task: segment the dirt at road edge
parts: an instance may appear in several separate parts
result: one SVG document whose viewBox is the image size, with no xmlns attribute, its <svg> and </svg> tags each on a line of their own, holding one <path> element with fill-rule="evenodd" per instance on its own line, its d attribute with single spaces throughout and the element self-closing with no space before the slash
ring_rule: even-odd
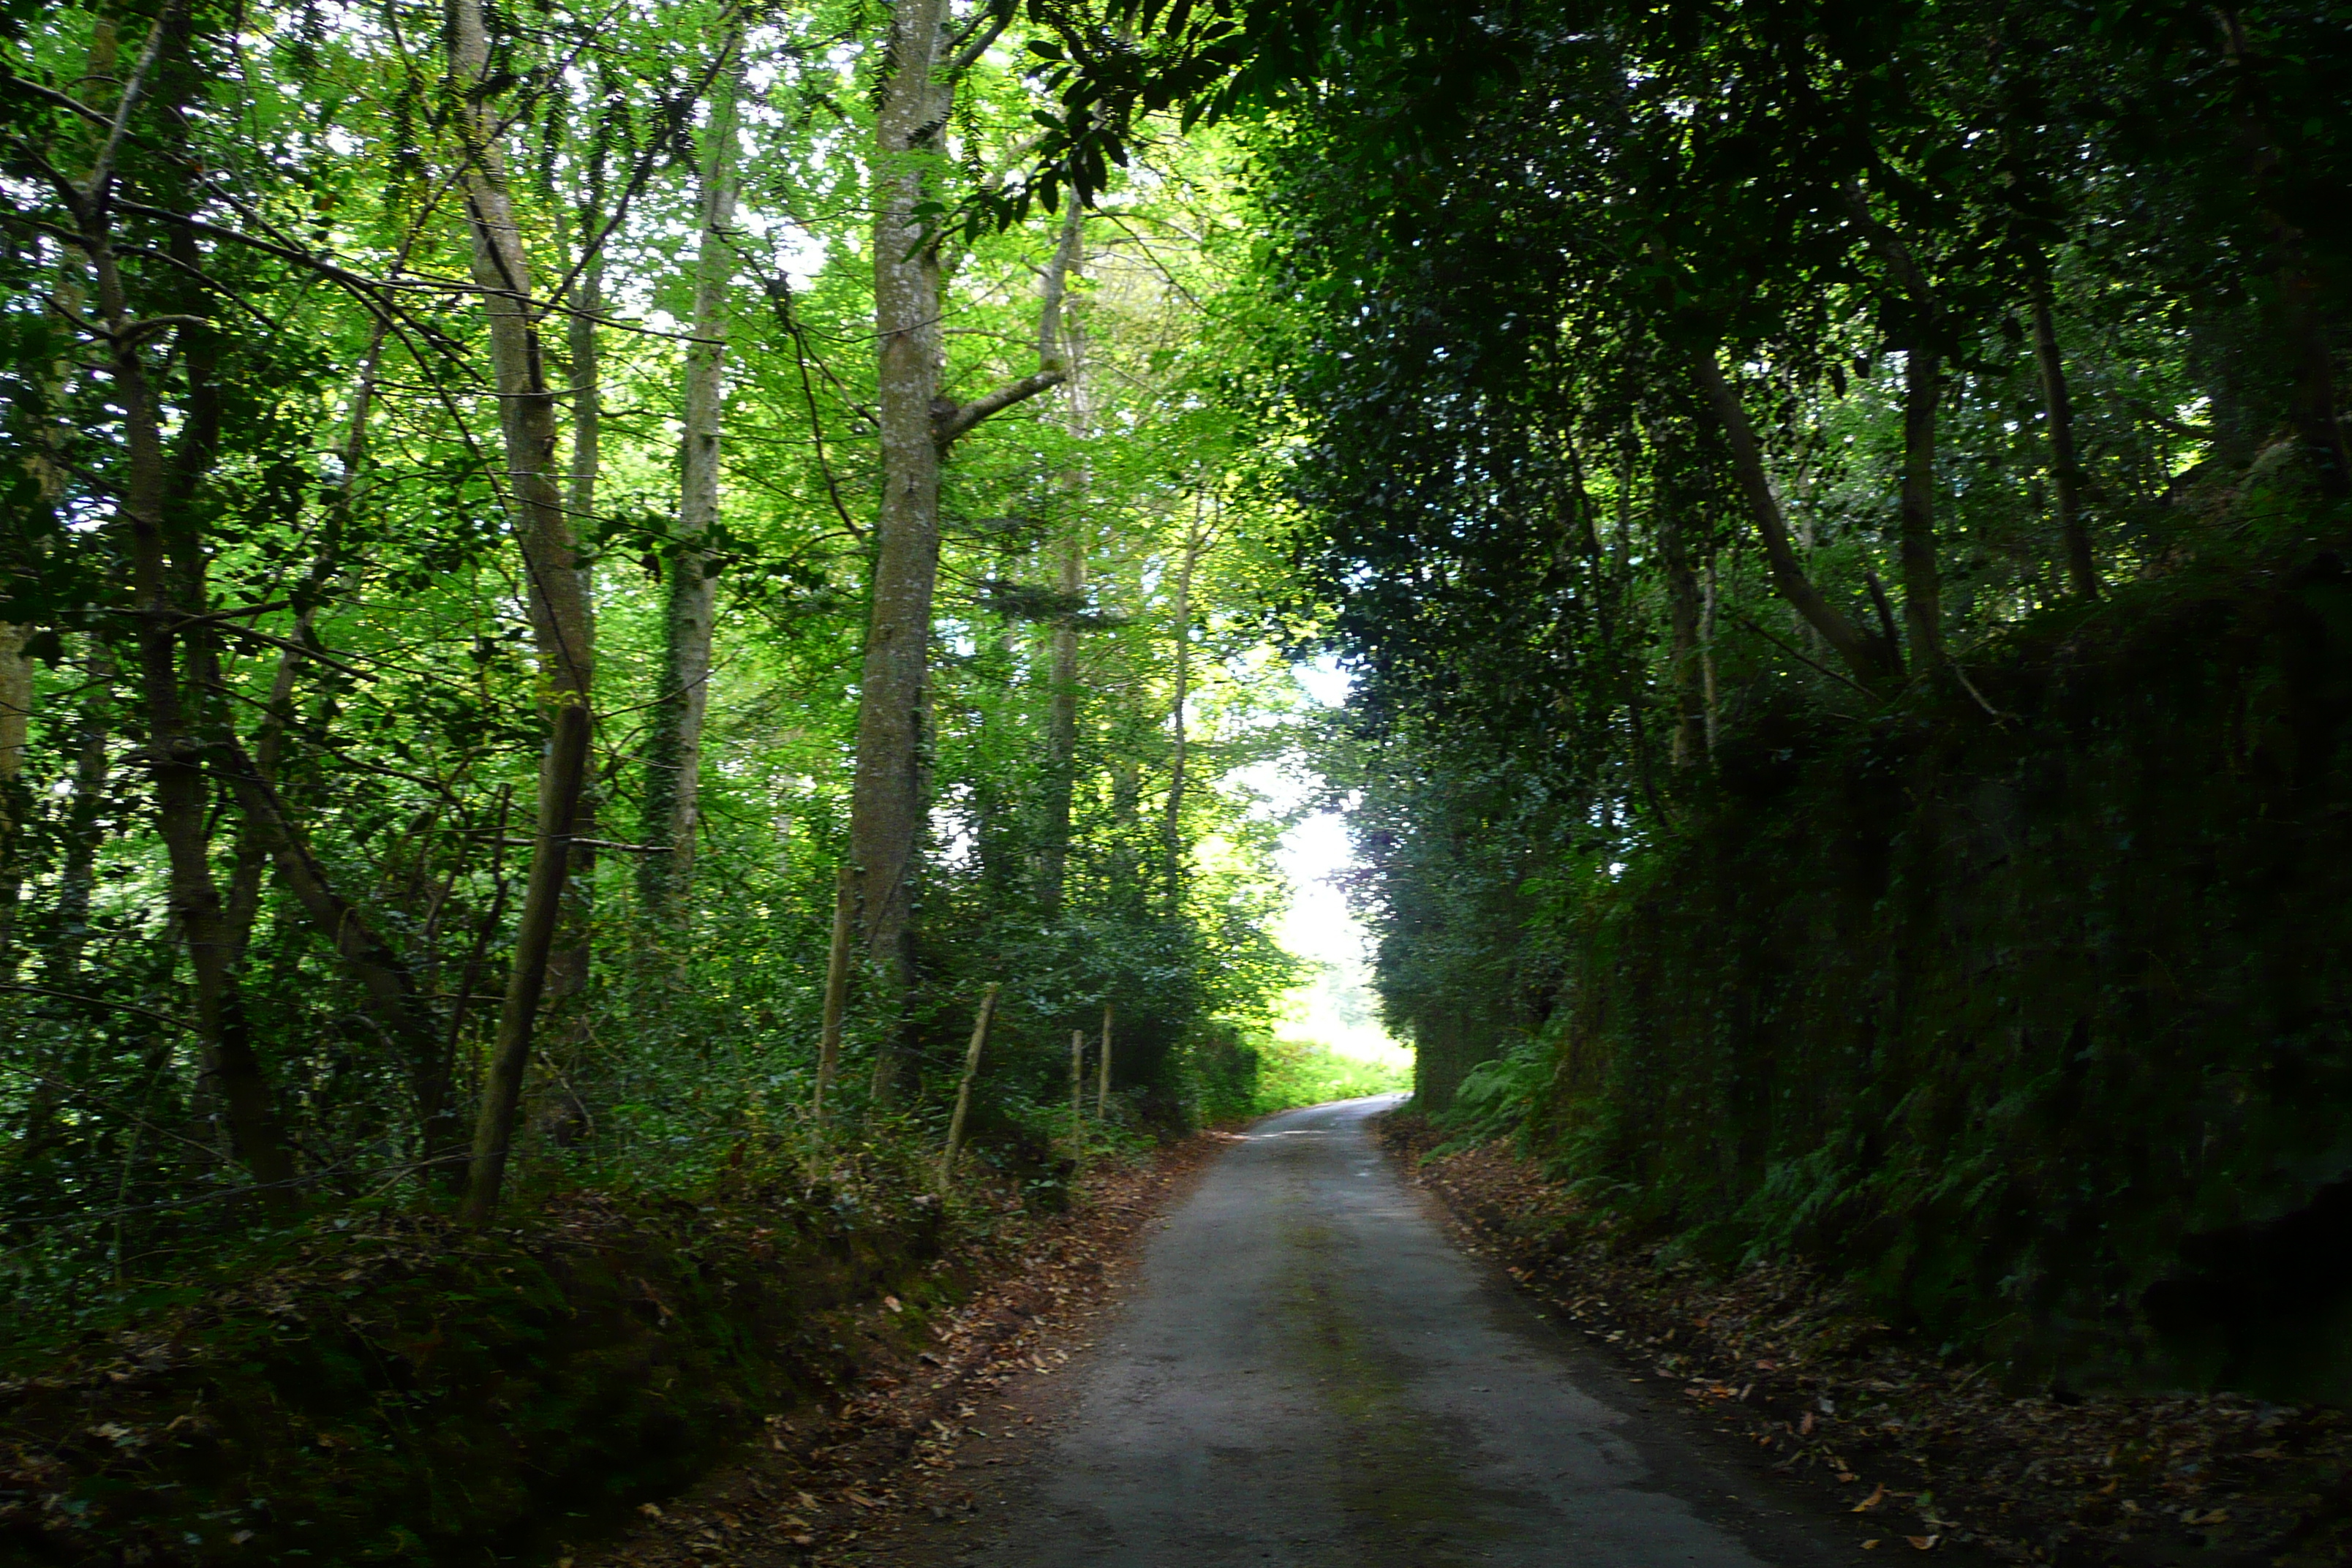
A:
<svg viewBox="0 0 2352 1568">
<path fill-rule="evenodd" d="M 1014 1518 L 1057 1419 L 1070 1405 L 1068 1369 L 1093 1342 L 1093 1325 L 1114 1308 L 1152 1220 L 1181 1197 L 1232 1136 L 1210 1131 L 1171 1145 L 1145 1163 L 1108 1166 L 1085 1177 L 1071 1212 L 1036 1226 L 1013 1255 L 959 1260 L 968 1272 L 987 1281 L 957 1309 L 935 1314 L 920 1331 L 904 1329 L 898 1303 L 886 1299 L 868 1314 L 901 1352 L 875 1359 L 839 1400 L 772 1415 L 746 1451 L 675 1499 L 640 1508 L 638 1519 L 618 1537 L 564 1550 L 553 1568 L 923 1568 L 953 1563 L 978 1535 Z"/>
<path fill-rule="evenodd" d="M 1724 1280 L 1601 1236 L 1563 1184 L 1546 1179 L 1538 1164 L 1495 1143 L 1429 1159 L 1439 1137 L 1424 1121 L 1389 1118 L 1381 1137 L 1414 1181 L 1439 1199 L 1466 1247 L 1495 1260 L 1570 1331 L 1612 1356 L 1627 1377 L 1756 1449 L 1758 1458 L 1818 1505 L 1886 1521 L 1880 1547 L 1905 1556 L 1961 1544 L 2012 1562 L 2063 1568 L 2325 1568 L 2352 1561 L 2352 1418 L 2326 1406 L 2276 1406 L 2229 1394 L 2017 1394 L 1999 1388 L 1985 1367 L 1942 1361 L 1867 1317 L 1821 1278 L 1795 1266 L 1758 1267 Z"/>
</svg>

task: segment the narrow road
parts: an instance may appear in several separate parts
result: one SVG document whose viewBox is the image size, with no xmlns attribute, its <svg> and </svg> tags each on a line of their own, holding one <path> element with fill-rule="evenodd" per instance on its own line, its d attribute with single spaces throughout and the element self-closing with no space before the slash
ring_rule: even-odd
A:
<svg viewBox="0 0 2352 1568">
<path fill-rule="evenodd" d="M 1010 1533 L 962 1559 L 992 1568 L 1203 1568 L 1273 1563 L 1315 1568 L 1488 1564 L 1550 1568 L 1756 1568 L 1852 1560 L 1854 1553 L 1657 1414 L 1603 1362 L 1572 1343 L 1477 1260 L 1463 1254 L 1369 1137 L 1368 1121 L 1394 1102 L 1381 1098 L 1290 1112 L 1255 1125 L 1152 1238 L 1134 1291 L 1108 1329 L 1066 1420 Z"/>
</svg>

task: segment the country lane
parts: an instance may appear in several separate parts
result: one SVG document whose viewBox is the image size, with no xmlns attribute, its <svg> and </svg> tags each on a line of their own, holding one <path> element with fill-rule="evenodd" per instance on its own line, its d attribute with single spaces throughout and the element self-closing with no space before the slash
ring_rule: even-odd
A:
<svg viewBox="0 0 2352 1568">
<path fill-rule="evenodd" d="M 967 1546 L 961 1561 L 991 1568 L 1202 1568 L 1273 1563 L 1307 1568 L 1448 1568 L 1454 1564 L 1569 1568 L 1750 1568 L 1852 1560 L 1855 1550 L 1706 1450 L 1546 1321 L 1486 1266 L 1461 1252 L 1370 1138 L 1370 1121 L 1395 1101 L 1385 1097 L 1292 1111 L 1255 1124 L 1153 1237 L 1134 1287 L 1083 1373 L 1074 1408 L 1029 1481 L 1029 1504 L 1000 1540 Z"/>
</svg>

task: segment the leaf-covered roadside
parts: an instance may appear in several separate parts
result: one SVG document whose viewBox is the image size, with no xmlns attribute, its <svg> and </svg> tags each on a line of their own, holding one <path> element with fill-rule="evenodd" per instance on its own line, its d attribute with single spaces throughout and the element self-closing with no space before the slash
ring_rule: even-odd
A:
<svg viewBox="0 0 2352 1568">
<path fill-rule="evenodd" d="M 618 1540 L 558 1560 L 571 1568 L 682 1568 L 686 1564 L 851 1564 L 916 1521 L 973 1521 L 987 1506 L 987 1484 L 965 1450 L 984 1433 L 982 1405 L 1017 1377 L 1058 1370 L 1071 1353 L 1064 1341 L 1074 1318 L 1105 1296 L 1147 1222 L 1217 1152 L 1226 1135 L 1207 1132 L 1169 1146 L 1149 1158 L 1106 1163 L 1086 1173 L 1066 1212 L 1044 1216 L 1005 1202 L 991 1226 L 950 1250 L 950 1270 L 980 1283 L 967 1298 L 927 1309 L 910 1301 L 885 1302 L 875 1315 L 903 1330 L 833 1402 L 813 1410 L 769 1415 L 748 1452 L 676 1500 L 646 1506 Z"/>
<path fill-rule="evenodd" d="M 1163 1158 L 1108 1165 L 1065 1213 L 1026 1204 L 1013 1185 L 969 1187 L 943 1210 L 917 1173 L 845 1159 L 822 1181 L 741 1168 L 695 1202 L 570 1193 L 487 1233 L 408 1215 L 311 1226 L 62 1347 L 18 1347 L 0 1391 L 0 1555 L 58 1564 L 300 1561 L 314 1564 L 478 1561 L 483 1548 L 546 1556 L 692 1481 L 744 1438 L 805 1455 L 825 1504 L 802 1505 L 782 1535 L 830 1539 L 842 1532 L 827 1509 L 877 1467 L 931 1459 L 912 1406 L 930 1385 L 984 1384 L 996 1361 L 1019 1352 L 1032 1320 L 1098 1279 L 1103 1256 L 1139 1221 L 1150 1194 L 1184 1166 L 1199 1139 Z M 853 1519 L 879 1500 L 836 1505 Z"/>
<path fill-rule="evenodd" d="M 2233 1395 L 2016 1391 L 2000 1386 L 1984 1367 L 1951 1360 L 1871 1319 L 1828 1280 L 1796 1265 L 1758 1266 L 1721 1279 L 1671 1256 L 1659 1238 L 1619 1234 L 1504 1141 L 1436 1153 L 1444 1134 L 1423 1120 L 1396 1117 L 1383 1124 L 1382 1140 L 1518 1283 L 1640 1379 L 1680 1389 L 1662 1392 L 1768 1450 L 1791 1484 L 1834 1493 L 1843 1507 L 1885 1521 L 1888 1550 L 1969 1543 L 2011 1561 L 2067 1565 L 2200 1563 L 2319 1568 L 2352 1553 L 2352 1420 L 2330 1406 L 2265 1405 Z"/>
</svg>

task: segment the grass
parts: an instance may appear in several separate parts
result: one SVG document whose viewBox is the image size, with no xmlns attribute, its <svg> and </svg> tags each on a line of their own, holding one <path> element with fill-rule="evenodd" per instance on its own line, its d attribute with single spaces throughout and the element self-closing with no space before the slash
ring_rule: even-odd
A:
<svg viewBox="0 0 2352 1568">
<path fill-rule="evenodd" d="M 1304 1105 L 1364 1097 L 1408 1088 L 1409 1069 L 1404 1064 L 1383 1064 L 1341 1055 L 1311 1040 L 1277 1039 L 1260 1045 L 1255 1108 L 1261 1115 Z"/>
</svg>

